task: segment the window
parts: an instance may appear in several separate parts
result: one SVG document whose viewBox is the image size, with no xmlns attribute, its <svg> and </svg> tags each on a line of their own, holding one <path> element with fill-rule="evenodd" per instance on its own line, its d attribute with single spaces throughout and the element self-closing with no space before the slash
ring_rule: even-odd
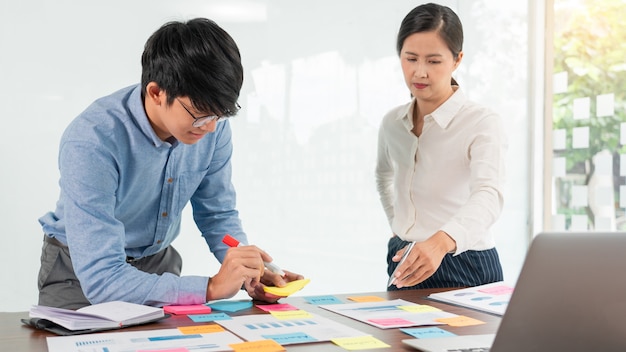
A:
<svg viewBox="0 0 626 352">
<path fill-rule="evenodd" d="M 553 230 L 585 231 L 590 230 L 605 231 L 626 230 L 625 208 L 626 204 L 626 78 L 626 24 L 621 17 L 626 11 L 626 0 L 606 0 L 601 2 L 590 0 L 554 0 L 554 17 L 553 77 L 551 94 L 552 110 L 552 123 L 551 140 L 552 154 L 551 195 L 548 199 L 551 215 L 546 229 Z"/>
</svg>

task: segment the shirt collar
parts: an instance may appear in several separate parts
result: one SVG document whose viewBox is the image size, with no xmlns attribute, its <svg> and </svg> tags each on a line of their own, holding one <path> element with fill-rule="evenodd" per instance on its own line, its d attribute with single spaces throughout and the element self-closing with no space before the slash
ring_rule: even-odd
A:
<svg viewBox="0 0 626 352">
<path fill-rule="evenodd" d="M 461 109 L 467 100 L 467 98 L 458 86 L 457 88 L 456 86 L 455 91 L 449 99 L 448 99 L 434 111 L 430 114 L 437 124 L 442 128 L 446 128 Z"/>
<path fill-rule="evenodd" d="M 455 91 L 446 101 L 430 114 L 425 116 L 431 116 L 436 123 L 442 128 L 446 128 L 460 110 L 467 100 L 467 98 L 459 86 L 454 86 Z M 408 129 L 413 129 L 411 116 L 413 116 L 413 112 L 416 102 L 414 97 L 411 103 L 407 104 L 405 108 L 400 110 L 397 118 L 405 120 L 405 123 L 408 123 Z"/>
<path fill-rule="evenodd" d="M 145 111 L 141 91 L 141 86 L 137 85 L 133 90 L 129 98 L 128 107 L 133 117 L 136 121 L 141 131 L 151 142 L 156 148 L 163 146 L 169 147 L 178 142 L 171 143 L 161 140 L 156 134 Z"/>
</svg>

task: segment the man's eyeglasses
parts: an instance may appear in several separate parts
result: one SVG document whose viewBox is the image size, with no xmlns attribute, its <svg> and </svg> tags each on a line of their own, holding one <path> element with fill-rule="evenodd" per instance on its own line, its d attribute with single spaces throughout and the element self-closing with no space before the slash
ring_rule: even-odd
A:
<svg viewBox="0 0 626 352">
<path fill-rule="evenodd" d="M 225 120 L 232 114 L 229 112 L 221 116 L 214 115 L 210 115 L 199 117 L 194 116 L 186 106 L 178 99 L 177 100 L 180 104 L 188 113 L 194 120 L 192 124 L 192 126 L 197 128 L 201 127 L 210 122 L 214 120 L 217 122 Z M 235 104 L 238 110 L 240 108 L 239 104 Z"/>
</svg>

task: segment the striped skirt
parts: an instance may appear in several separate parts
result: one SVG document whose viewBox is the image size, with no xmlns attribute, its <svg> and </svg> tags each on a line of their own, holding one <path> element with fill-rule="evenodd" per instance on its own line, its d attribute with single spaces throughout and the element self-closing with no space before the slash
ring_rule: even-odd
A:
<svg viewBox="0 0 626 352">
<path fill-rule="evenodd" d="M 433 275 L 424 281 L 414 286 L 401 288 L 401 290 L 432 288 L 467 287 L 480 285 L 503 280 L 503 273 L 497 250 L 494 248 L 488 250 L 478 251 L 467 251 L 455 256 L 448 254 L 444 257 L 440 266 Z M 399 263 L 390 259 L 400 250 L 410 243 L 402 240 L 397 236 L 393 236 L 388 243 L 388 249 L 387 260 L 388 266 L 387 271 L 390 276 Z M 386 290 L 394 291 L 399 289 L 392 285 Z"/>
</svg>

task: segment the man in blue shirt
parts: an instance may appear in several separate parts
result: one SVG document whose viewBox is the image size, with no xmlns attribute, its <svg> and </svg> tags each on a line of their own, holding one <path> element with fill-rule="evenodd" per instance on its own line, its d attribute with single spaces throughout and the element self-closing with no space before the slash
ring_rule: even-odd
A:
<svg viewBox="0 0 626 352">
<path fill-rule="evenodd" d="M 38 281 L 39 304 L 72 309 L 107 301 L 120 300 L 148 305 L 193 304 L 231 297 L 244 287 L 252 298 L 274 302 L 278 297 L 264 293 L 263 284 L 281 286 L 303 276 L 289 272 L 283 277 L 264 269 L 264 263 L 273 260 L 268 254 L 254 246 L 227 247 L 221 240 L 228 233 L 243 243 L 247 242 L 235 205 L 235 191 L 231 182 L 231 129 L 227 118 L 236 114 L 239 108 L 237 102 L 243 79 L 243 70 L 237 45 L 227 33 L 211 20 L 199 18 L 185 23 L 171 22 L 164 25 L 147 40 L 142 58 L 141 84 L 125 88 L 94 102 L 67 127 L 60 144 L 59 159 L 61 193 L 55 211 L 46 214 L 39 219 L 45 233 Z M 182 258 L 170 244 L 180 233 L 181 213 L 188 201 L 192 206 L 194 219 L 210 249 L 222 264 L 217 274 L 211 277 L 181 276 Z"/>
</svg>

